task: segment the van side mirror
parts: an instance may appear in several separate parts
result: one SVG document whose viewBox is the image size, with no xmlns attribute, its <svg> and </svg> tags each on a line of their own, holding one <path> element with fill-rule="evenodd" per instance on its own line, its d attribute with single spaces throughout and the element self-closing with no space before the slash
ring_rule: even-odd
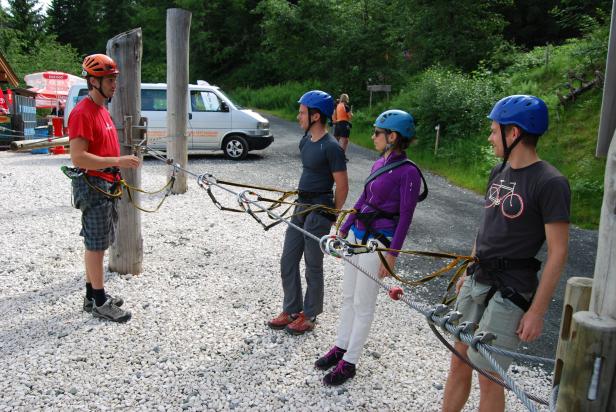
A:
<svg viewBox="0 0 616 412">
<path fill-rule="evenodd" d="M 227 103 L 223 101 L 221 101 L 220 107 L 220 111 L 223 112 L 229 112 L 229 107 Z"/>
</svg>

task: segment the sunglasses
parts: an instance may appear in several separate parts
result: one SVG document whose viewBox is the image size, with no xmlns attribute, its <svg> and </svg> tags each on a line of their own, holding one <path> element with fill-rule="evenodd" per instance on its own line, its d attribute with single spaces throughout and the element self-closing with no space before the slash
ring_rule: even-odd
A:
<svg viewBox="0 0 616 412">
<path fill-rule="evenodd" d="M 390 133 L 386 130 L 380 130 L 374 129 L 373 131 L 373 135 L 377 136 L 377 137 L 381 134 L 388 134 Z"/>
</svg>

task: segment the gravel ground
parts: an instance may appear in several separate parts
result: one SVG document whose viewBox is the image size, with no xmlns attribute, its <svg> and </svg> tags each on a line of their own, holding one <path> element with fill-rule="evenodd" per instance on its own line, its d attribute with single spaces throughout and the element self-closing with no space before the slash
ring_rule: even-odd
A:
<svg viewBox="0 0 616 412">
<path fill-rule="evenodd" d="M 355 378 L 340 388 L 328 388 L 321 385 L 322 372 L 313 368 L 313 362 L 333 344 L 340 301 L 341 261 L 330 257 L 325 258 L 326 287 L 325 309 L 314 332 L 298 338 L 266 328 L 265 321 L 279 312 L 282 299 L 278 265 L 284 233 L 283 224 L 266 232 L 247 215 L 220 212 L 191 178 L 187 194 L 170 197 L 158 213 L 142 215 L 144 244 L 144 271 L 139 277 L 106 272 L 106 289 L 123 297 L 134 318 L 124 325 L 97 320 L 80 310 L 84 292 L 79 212 L 71 207 L 69 182 L 58 168 L 70 162 L 68 155 L 47 156 L 1 152 L 0 222 L 4 235 L 0 239 L 0 411 L 23 410 L 367 410 L 439 411 L 450 355 L 435 338 L 420 315 L 381 293 L 373 328 Z M 188 168 L 194 172 L 209 172 L 223 179 L 292 187 L 297 180 L 271 178 L 276 167 L 288 167 L 295 179 L 299 177 L 298 159 L 280 156 L 273 148 L 238 164 L 216 155 L 191 158 Z M 512 375 L 539 396 L 549 397 L 550 376 L 542 368 L 515 366 Z M 165 184 L 165 166 L 151 158 L 143 164 L 143 187 L 156 188 Z M 526 410 L 512 393 L 507 399 L 507 411 Z M 477 379 L 466 410 L 478 409 Z M 228 205 L 234 200 L 220 193 Z"/>
</svg>

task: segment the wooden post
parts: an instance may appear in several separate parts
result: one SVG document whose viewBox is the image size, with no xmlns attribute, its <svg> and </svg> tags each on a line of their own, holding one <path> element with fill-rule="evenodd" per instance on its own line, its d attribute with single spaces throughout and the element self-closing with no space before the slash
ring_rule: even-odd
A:
<svg viewBox="0 0 616 412">
<path fill-rule="evenodd" d="M 605 78 L 603 88 L 601 115 L 596 151 L 596 156 L 606 156 L 610 143 L 610 141 L 616 129 L 616 117 L 614 113 L 616 109 L 616 0 L 614 0 L 612 9 L 610 33 L 610 37 L 608 45 L 608 52 L 606 61 Z"/>
<path fill-rule="evenodd" d="M 616 397 L 613 392 L 616 388 L 616 303 L 614 299 L 616 291 L 616 269 L 613 264 L 616 260 L 616 139 L 612 138 L 607 157 L 604 194 L 599 232 L 597 255 L 590 306 L 590 312 L 579 312 L 574 315 L 576 333 L 569 344 L 566 352 L 557 405 L 557 411 L 616 411 Z"/>
<path fill-rule="evenodd" d="M 132 145 L 138 142 L 138 133 L 134 134 L 137 138 L 133 139 L 133 128 L 139 125 L 141 101 L 141 71 L 142 49 L 142 34 L 141 29 L 135 29 L 115 36 L 108 41 L 106 53 L 117 62 L 120 73 L 118 77 L 116 93 L 113 98 L 113 103 L 110 107 L 112 119 L 116 125 L 120 142 L 121 155 L 133 154 Z M 129 203 L 128 195 L 124 194 L 118 205 L 118 224 L 115 241 L 110 251 L 109 269 L 118 273 L 138 275 L 142 272 L 143 256 L 143 240 L 141 232 L 141 216 L 138 210 Z M 130 185 L 136 187 L 141 187 L 141 168 L 135 169 L 121 169 L 123 179 Z M 133 200 L 139 204 L 139 193 L 133 193 Z"/>
<path fill-rule="evenodd" d="M 597 254 L 595 266 L 593 291 L 590 306 L 590 310 L 602 316 L 609 316 L 616 319 L 616 269 L 615 265 L 616 259 L 616 131 L 610 145 L 607 157 L 604 184 L 604 193 L 599 230 Z"/>
<path fill-rule="evenodd" d="M 437 124 L 437 126 L 435 126 L 436 134 L 435 140 L 434 155 L 435 156 L 437 155 L 438 145 L 439 145 L 440 129 L 440 124 Z"/>
<path fill-rule="evenodd" d="M 589 307 L 593 279 L 584 277 L 572 277 L 567 281 L 564 299 L 564 305 L 561 319 L 559 339 L 556 354 L 556 361 L 553 384 L 557 386 L 560 382 L 566 351 L 572 338 L 575 334 L 573 327 L 573 314 L 582 311 L 587 311 Z"/>
<path fill-rule="evenodd" d="M 167 32 L 167 133 L 169 137 L 167 145 L 167 156 L 172 158 L 175 163 L 186 169 L 188 161 L 187 138 L 186 134 L 188 115 L 187 108 L 188 102 L 187 95 L 189 71 L 189 37 L 191 18 L 191 13 L 181 9 L 168 9 L 166 22 Z M 172 191 L 176 194 L 186 193 L 187 189 L 187 180 L 185 172 L 179 171 L 176 175 L 176 179 Z M 168 176 L 171 177 L 171 169 Z"/>
<path fill-rule="evenodd" d="M 584 311 L 573 314 L 575 334 L 573 336 L 566 354 L 556 409 L 560 412 L 594 411 L 609 412 L 616 410 L 616 398 L 612 392 L 614 381 L 616 365 L 616 357 L 614 352 L 616 347 L 616 320 L 609 317 L 600 316 L 593 312 Z"/>
</svg>

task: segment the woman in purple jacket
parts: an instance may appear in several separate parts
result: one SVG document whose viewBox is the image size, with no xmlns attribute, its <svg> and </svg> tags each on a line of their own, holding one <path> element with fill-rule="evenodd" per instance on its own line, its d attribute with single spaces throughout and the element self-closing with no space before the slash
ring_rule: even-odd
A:
<svg viewBox="0 0 616 412">
<path fill-rule="evenodd" d="M 380 246 L 400 250 L 409 229 L 415 208 L 420 196 L 421 173 L 417 167 L 407 159 L 405 151 L 415 135 L 414 119 L 409 113 L 399 110 L 389 110 L 378 116 L 374 124 L 373 142 L 377 151 L 382 152 L 382 157 L 376 161 L 366 182 L 364 190 L 354 206 L 357 213 L 349 216 L 340 229 L 340 235 L 352 243 L 364 243 L 369 239 L 376 239 Z M 343 300 L 336 342 L 329 352 L 315 362 L 316 367 L 323 370 L 337 367 L 324 376 L 323 383 L 327 385 L 340 385 L 355 375 L 357 362 L 368 336 L 374 314 L 378 290 L 378 284 L 347 262 L 344 267 L 343 290 Z M 354 263 L 372 273 L 378 273 L 379 277 L 386 277 L 388 273 L 381 263 L 377 253 L 365 253 L 352 256 Z M 386 253 L 385 259 L 392 269 L 395 265 L 397 253 Z"/>
</svg>

